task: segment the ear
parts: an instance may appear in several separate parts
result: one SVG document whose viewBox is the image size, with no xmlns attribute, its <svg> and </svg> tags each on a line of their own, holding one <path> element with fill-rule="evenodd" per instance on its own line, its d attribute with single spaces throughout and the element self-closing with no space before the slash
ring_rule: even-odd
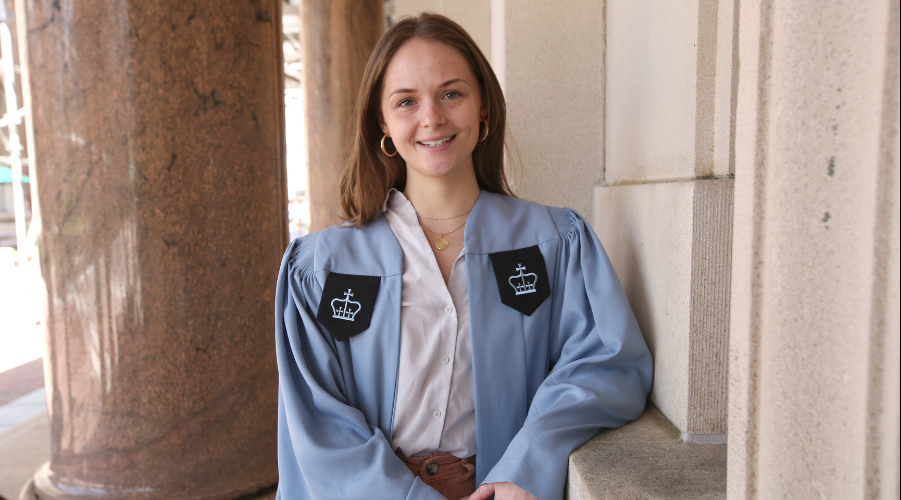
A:
<svg viewBox="0 0 901 500">
<path fill-rule="evenodd" d="M 490 109 L 488 104 L 487 99 L 483 99 L 482 102 L 482 106 L 480 110 L 480 118 L 481 120 L 485 120 L 488 118 Z"/>
<path fill-rule="evenodd" d="M 386 123 L 384 119 L 383 115 L 380 110 L 377 117 L 377 118 L 380 128 L 381 129 L 383 133 L 388 133 L 389 131 Z"/>
</svg>

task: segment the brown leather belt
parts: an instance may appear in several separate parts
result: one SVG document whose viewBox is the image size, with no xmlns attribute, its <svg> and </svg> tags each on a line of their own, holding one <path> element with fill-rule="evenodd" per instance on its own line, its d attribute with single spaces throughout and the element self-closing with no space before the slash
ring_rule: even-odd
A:
<svg viewBox="0 0 901 500">
<path fill-rule="evenodd" d="M 475 479 L 475 455 L 465 458 L 460 458 L 450 454 L 437 454 L 421 457 L 407 457 L 398 452 L 394 453 L 404 462 L 413 474 L 419 477 L 426 483 L 450 500 L 458 500 L 472 494 L 476 490 Z"/>
</svg>

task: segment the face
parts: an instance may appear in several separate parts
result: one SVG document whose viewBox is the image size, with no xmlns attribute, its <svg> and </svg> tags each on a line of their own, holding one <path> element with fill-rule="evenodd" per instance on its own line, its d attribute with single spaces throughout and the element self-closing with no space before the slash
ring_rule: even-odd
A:
<svg viewBox="0 0 901 500">
<path fill-rule="evenodd" d="M 390 61 L 384 76 L 381 103 L 380 123 L 383 133 L 388 132 L 399 154 L 406 162 L 408 179 L 412 176 L 442 177 L 464 175 L 473 169 L 472 153 L 479 138 L 480 122 L 488 113 L 483 105 L 477 81 L 464 57 L 454 48 L 441 42 L 414 38 L 402 44 Z M 386 149 L 390 150 L 390 143 L 386 140 Z"/>
</svg>

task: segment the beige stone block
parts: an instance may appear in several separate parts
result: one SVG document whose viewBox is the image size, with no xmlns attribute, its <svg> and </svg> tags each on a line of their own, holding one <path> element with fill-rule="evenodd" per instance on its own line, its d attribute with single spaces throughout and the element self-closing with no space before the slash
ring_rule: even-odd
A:
<svg viewBox="0 0 901 500">
<path fill-rule="evenodd" d="M 898 355 L 899 179 L 899 2 L 875 1 L 863 6 L 850 0 L 828 3 L 751 0 L 741 3 L 741 70 L 737 109 L 735 222 L 732 312 L 730 347 L 730 441 L 728 477 L 729 498 L 899 498 L 899 359 Z"/>
<path fill-rule="evenodd" d="M 714 446 L 683 442 L 677 429 L 651 404 L 640 418 L 618 429 L 604 430 L 570 455 L 565 500 L 616 500 L 629 499 L 706 500 L 723 499 L 726 495 L 726 445 Z"/>
<path fill-rule="evenodd" d="M 466 30 L 486 56 L 491 58 L 491 35 L 490 0 L 484 0 L 394 0 L 394 18 L 398 19 L 404 16 L 415 16 L 423 12 L 432 12 L 441 14 L 448 17 L 458 23 Z"/>
<path fill-rule="evenodd" d="M 726 434 L 726 395 L 732 208 L 732 180 L 718 179 L 598 187 L 595 191 L 594 226 L 620 278 L 655 360 L 655 377 L 651 400 L 690 439 L 705 440 L 705 436 Z"/>
<path fill-rule="evenodd" d="M 732 130 L 734 113 L 733 89 L 737 82 L 733 50 L 734 28 L 733 3 L 728 1 L 702 0 L 690 2 L 612 0 L 607 2 L 606 93 L 606 162 L 605 183 L 612 184 L 633 181 L 666 180 L 729 175 L 731 171 Z"/>
<path fill-rule="evenodd" d="M 524 198 L 555 206 L 569 206 L 586 215 L 591 211 L 591 187 L 602 181 L 604 136 L 603 122 L 604 92 L 603 56 L 604 52 L 603 2 L 580 0 L 565 2 L 537 2 L 529 0 L 505 0 L 503 29 L 505 33 L 504 68 L 509 131 L 521 151 L 522 169 L 513 173 L 516 193 Z"/>
</svg>

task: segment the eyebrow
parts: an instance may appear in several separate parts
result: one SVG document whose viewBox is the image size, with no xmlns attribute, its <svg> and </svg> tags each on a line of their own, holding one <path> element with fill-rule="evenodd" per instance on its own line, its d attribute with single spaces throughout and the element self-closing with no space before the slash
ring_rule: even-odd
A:
<svg viewBox="0 0 901 500">
<path fill-rule="evenodd" d="M 446 87 L 457 83 L 461 83 L 465 84 L 469 86 L 465 80 L 461 78 L 454 78 L 443 83 L 438 87 L 441 88 Z M 417 91 L 415 89 L 405 88 L 398 88 L 391 92 L 388 97 L 390 97 L 396 94 L 405 94 L 414 93 Z"/>
</svg>

